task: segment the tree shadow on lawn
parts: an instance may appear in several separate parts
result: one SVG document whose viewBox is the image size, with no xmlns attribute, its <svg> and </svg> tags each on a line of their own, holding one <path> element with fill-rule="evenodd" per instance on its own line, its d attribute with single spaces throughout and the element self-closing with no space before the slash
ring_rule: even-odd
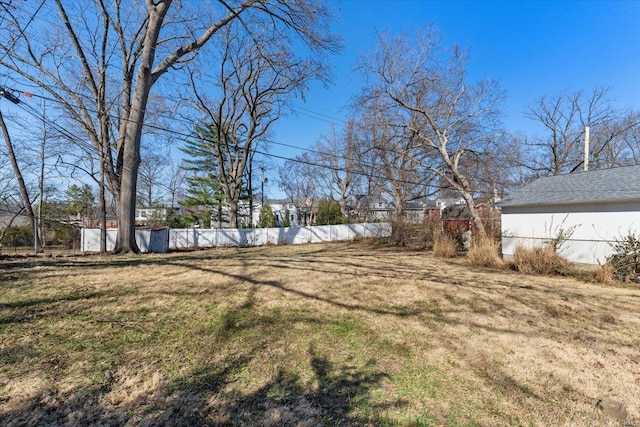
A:
<svg viewBox="0 0 640 427">
<path fill-rule="evenodd" d="M 192 253 L 169 253 L 163 254 L 151 253 L 126 256 L 122 255 L 106 254 L 96 254 L 80 255 L 72 257 L 56 257 L 46 258 L 32 257 L 25 259 L 0 259 L 0 285 L 4 280 L 10 284 L 14 280 L 28 277 L 32 269 L 37 268 L 39 279 L 46 278 L 48 272 L 63 269 L 73 269 L 77 271 L 88 269 L 98 269 L 118 267 L 132 267 L 152 265 L 163 265 L 168 261 L 203 261 L 224 258 L 236 259 L 239 254 L 230 252 L 223 256 L 218 250 L 213 249 L 205 251 L 200 251 L 196 254 Z"/>
<path fill-rule="evenodd" d="M 235 274 L 219 269 L 215 269 L 211 267 L 203 267 L 191 265 L 175 264 L 179 266 L 203 272 L 216 274 L 230 278 L 242 283 L 247 283 L 252 285 L 251 295 L 255 295 L 258 286 L 266 286 L 276 288 L 286 293 L 290 293 L 306 299 L 310 299 L 330 304 L 339 308 L 350 310 L 360 310 L 376 314 L 391 315 L 406 317 L 419 314 L 418 310 L 407 309 L 405 306 L 393 306 L 389 308 L 381 308 L 359 304 L 349 304 L 322 296 L 317 294 L 310 293 L 288 287 L 279 281 L 271 280 L 262 280 L 256 279 L 248 275 Z M 171 261 L 166 263 L 169 265 L 174 265 Z"/>
<path fill-rule="evenodd" d="M 455 360 L 462 365 L 461 369 L 469 373 L 475 381 L 483 384 L 481 389 L 485 390 L 482 399 L 485 412 L 501 420 L 501 424 L 508 425 L 604 425 L 600 423 L 594 424 L 599 414 L 594 413 L 596 396 L 589 396 L 573 383 L 575 379 L 556 374 L 551 370 L 539 371 L 535 379 L 526 381 L 520 371 L 520 379 L 511 366 L 492 360 L 492 353 L 470 352 L 463 341 L 442 340 L 443 346 L 455 356 Z"/>
<path fill-rule="evenodd" d="M 430 324 L 462 325 L 491 332 L 519 336 L 527 336 L 534 332 L 554 340 L 559 339 L 558 332 L 567 327 L 571 330 L 576 329 L 575 320 L 582 319 L 590 309 L 580 307 L 578 311 L 567 310 L 564 306 L 568 300 L 579 302 L 585 296 L 579 289 L 567 289 L 537 282 L 535 286 L 522 286 L 514 284 L 523 278 L 515 274 L 510 275 L 514 283 L 502 281 L 489 285 L 483 279 L 483 273 L 478 273 L 458 264 L 452 264 L 452 269 L 462 270 L 464 274 L 452 274 L 448 276 L 441 272 L 431 271 L 419 272 L 391 263 L 382 274 L 403 278 L 430 281 L 452 286 L 450 293 L 440 293 L 446 300 L 449 295 L 448 307 L 441 309 L 435 308 L 425 301 L 417 301 L 410 305 L 393 304 L 388 301 L 369 301 L 345 302 L 322 294 L 323 289 L 318 287 L 318 292 L 303 291 L 276 280 L 261 280 L 250 275 L 231 273 L 222 268 L 182 263 L 167 259 L 164 264 L 223 276 L 251 286 L 247 300 L 251 305 L 260 286 L 268 286 L 299 297 L 329 304 L 337 308 L 352 311 L 362 311 L 367 313 L 420 319 Z M 548 320 L 542 327 L 535 323 L 519 329 L 512 326 L 502 328 L 464 318 L 464 313 L 475 313 L 487 318 L 498 317 L 521 319 L 523 315 L 517 305 L 535 310 L 531 318 L 537 320 L 544 319 Z M 317 265 L 295 257 L 281 261 L 277 268 L 290 268 L 305 271 L 327 271 Z M 588 341 L 592 334 L 580 327 L 573 335 L 561 334 L 564 336 Z M 363 263 L 359 268 L 364 275 L 378 275 L 376 268 Z M 606 308 L 600 300 L 591 299 L 587 304 L 606 312 Z M 617 343 L 604 337 L 597 337 L 602 342 Z M 331 259 L 331 264 L 344 265 L 340 260 Z M 243 258 L 240 263 L 248 268 L 247 260 Z M 252 266 L 257 259 L 251 259 Z M 505 289 L 511 290 L 507 295 Z"/>
<path fill-rule="evenodd" d="M 267 286 L 304 298 L 326 303 L 342 309 L 367 312 L 375 314 L 407 317 L 416 316 L 426 320 L 452 324 L 465 323 L 472 327 L 480 327 L 494 332 L 519 333 L 512 329 L 496 330 L 490 327 L 454 318 L 460 313 L 470 311 L 490 317 L 495 316 L 520 317 L 516 306 L 525 306 L 535 309 L 541 318 L 557 320 L 562 311 L 557 307 L 565 302 L 560 299 L 580 300 L 585 296 L 576 289 L 569 289 L 538 283 L 534 286 L 516 286 L 524 277 L 511 273 L 506 273 L 511 281 L 501 280 L 490 285 L 483 279 L 486 269 L 478 272 L 460 264 L 441 261 L 450 266 L 449 272 L 426 265 L 420 270 L 409 264 L 398 263 L 397 260 L 375 257 L 375 252 L 366 256 L 373 260 L 369 264 L 366 258 L 359 257 L 360 263 L 356 263 L 348 258 L 340 258 L 325 246 L 314 246 L 289 258 L 280 253 L 270 258 L 260 251 L 219 250 L 201 251 L 195 257 L 191 254 L 143 256 L 139 258 L 127 258 L 109 257 L 106 261 L 62 260 L 62 267 L 90 268 L 141 265 L 155 265 L 170 266 L 220 275 L 239 283 L 250 284 L 251 290 L 250 301 L 260 286 Z M 317 292 L 302 291 L 277 280 L 264 280 L 248 274 L 231 273 L 223 266 L 214 268 L 211 263 L 200 263 L 213 259 L 225 259 L 235 261 L 246 268 L 263 263 L 278 261 L 273 268 L 300 270 L 302 274 L 312 272 L 344 274 L 343 268 L 352 269 L 354 275 L 365 277 L 388 277 L 408 281 L 423 281 L 428 288 L 428 281 L 451 286 L 451 291 L 465 298 L 459 298 L 443 310 L 434 310 L 427 302 L 408 305 L 400 305 L 382 301 L 369 301 L 347 302 L 326 296 L 320 286 Z M 39 300 L 12 303 L 14 307 L 0 305 L 0 309 L 43 304 L 57 301 Z M 598 309 L 610 309 L 610 301 L 605 308 L 602 302 L 590 300 L 589 304 Z M 4 318 L 5 322 L 29 320 L 20 314 Z M 69 295 L 55 300 L 87 298 L 81 295 Z M 48 259 L 43 263 L 54 268 L 54 264 Z M 414 251 L 409 251 L 409 256 L 421 256 Z M 188 291 L 180 289 L 175 294 L 183 294 Z M 508 294 L 496 297 L 508 289 Z M 540 298 L 541 293 L 546 293 L 545 298 Z M 488 269 L 488 274 L 495 272 Z M 620 306 L 621 310 L 629 308 Z"/>
<path fill-rule="evenodd" d="M 54 296 L 47 298 L 34 298 L 21 300 L 13 302 L 0 303 L 0 325 L 7 325 L 16 323 L 33 322 L 42 317 L 50 317 L 54 315 L 59 318 L 65 318 L 73 315 L 76 316 L 89 309 L 93 304 L 97 304 L 105 298 L 116 298 L 134 294 L 138 291 L 137 290 L 124 288 L 119 291 L 108 290 L 102 291 L 94 291 L 89 288 L 79 288 L 73 292 Z M 79 305 L 75 305 L 71 303 L 84 303 Z"/>
<path fill-rule="evenodd" d="M 140 254 L 133 256 L 121 256 L 110 254 L 95 254 L 61 258 L 41 258 L 35 257 L 24 260 L 0 260 L 0 281 L 5 280 L 10 281 L 27 276 L 30 269 L 39 268 L 39 278 L 46 278 L 46 272 L 50 270 L 58 270 L 62 268 L 91 269 L 156 265 L 162 266 L 168 264 L 186 266 L 194 262 L 204 262 L 215 260 L 250 261 L 255 264 L 262 262 L 269 266 L 275 261 L 287 261 L 279 264 L 278 268 L 292 267 L 295 261 L 296 268 L 323 271 L 315 268 L 315 264 L 325 265 L 348 266 L 355 268 L 362 267 L 362 263 L 348 262 L 341 258 L 336 261 L 336 253 L 326 246 L 327 245 L 310 245 L 308 250 L 298 251 L 293 256 L 277 252 L 272 255 L 265 253 L 258 248 L 208 248 L 196 251 L 172 252 L 165 254 Z M 352 250 L 347 248 L 348 257 L 362 258 L 371 257 L 373 253 L 361 254 L 354 254 Z M 384 252 L 385 248 L 375 246 L 373 250 L 377 252 Z M 403 253 L 414 254 L 415 251 L 403 249 Z M 389 268 L 399 267 L 389 260 Z M 339 247 L 339 253 L 345 254 L 344 247 Z M 382 258 L 376 261 L 384 262 Z M 409 269 L 405 272 L 415 271 Z M 393 252 L 398 252 L 396 247 Z"/>
<path fill-rule="evenodd" d="M 315 377 L 315 386 L 304 385 L 296 374 L 280 367 L 271 380 L 251 391 L 244 393 L 232 387 L 254 356 L 251 352 L 233 358 L 220 365 L 209 364 L 171 382 L 165 382 L 155 389 L 147 389 L 145 393 L 138 393 L 136 399 L 126 399 L 126 378 L 119 378 L 117 372 L 112 383 L 105 379 L 104 383 L 66 391 L 55 388 L 42 390 L 13 409 L 0 413 L 0 424 L 8 426 L 19 425 L 127 425 L 268 426 L 324 425 L 329 426 L 355 426 L 389 424 L 379 413 L 390 407 L 402 407 L 407 403 L 400 401 L 374 404 L 370 402 L 370 392 L 386 375 L 371 366 L 336 365 L 310 347 L 308 362 Z"/>
<path fill-rule="evenodd" d="M 379 415 L 388 405 L 402 406 L 404 401 L 372 405 L 365 402 L 370 392 L 386 375 L 371 366 L 336 365 L 311 348 L 308 362 L 313 371 L 318 387 L 312 388 L 303 385 L 295 372 L 281 368 L 262 386 L 250 392 L 230 391 L 237 378 L 256 356 L 251 351 L 235 356 L 221 364 L 206 364 L 200 368 L 126 403 L 112 404 L 109 400 L 110 392 L 121 385 L 116 374 L 115 381 L 75 389 L 65 392 L 54 389 L 43 390 L 14 409 L 0 414 L 0 425 L 91 425 L 95 424 L 122 425 L 292 425 L 308 420 L 316 425 L 362 425 L 387 423 Z M 189 264 L 188 259 L 167 257 L 160 263 L 226 276 L 234 282 L 249 284 L 250 288 L 245 302 L 225 316 L 220 339 L 232 333 L 242 315 L 242 311 L 253 308 L 256 293 L 260 286 L 273 287 L 306 299 L 321 301 L 341 309 L 358 310 L 384 315 L 413 316 L 424 321 L 463 326 L 492 333 L 528 336 L 532 331 L 557 340 L 557 333 L 546 325 L 541 326 L 499 327 L 465 318 L 464 313 L 478 313 L 490 317 L 495 316 L 512 317 L 518 314 L 517 305 L 535 308 L 535 316 L 558 318 L 554 327 L 571 326 L 570 330 L 581 328 L 580 324 L 573 325 L 576 313 L 554 311 L 555 305 L 563 301 L 562 297 L 579 297 L 578 291 L 559 289 L 542 300 L 540 296 L 554 290 L 554 285 L 514 286 L 504 302 L 495 301 L 493 294 L 509 286 L 508 282 L 495 283 L 488 289 L 481 276 L 473 278 L 473 271 L 461 276 L 446 277 L 439 273 L 425 273 L 426 279 L 450 286 L 450 299 L 440 292 L 446 305 L 440 310 L 433 308 L 426 299 L 408 307 L 387 304 L 384 308 L 377 307 L 375 302 L 350 304 L 317 293 L 310 293 L 291 288 L 279 281 L 258 279 L 248 274 L 232 274 L 224 268 Z M 536 402 L 548 399 L 503 368 L 468 355 L 460 342 L 448 348 L 488 385 L 506 399 L 529 401 L 527 406 L 534 407 Z M 64 304 L 84 297 L 70 294 L 58 298 L 19 302 L 1 308 L 23 309 L 31 305 Z M 282 262 L 296 269 L 323 269 L 320 265 L 304 266 L 304 258 Z M 405 274 L 409 266 L 395 267 L 391 263 L 386 274 Z M 564 382 L 558 393 L 577 394 L 571 384 Z M 244 257 L 237 260 L 248 267 L 255 264 L 255 260 Z M 103 294 L 93 293 L 83 298 L 99 298 Z M 591 397 L 577 395 L 579 401 L 588 401 Z M 361 267 L 365 270 L 375 268 L 364 263 Z M 151 263 L 158 263 L 157 259 L 143 261 Z M 419 278 L 414 271 L 409 278 Z M 329 260 L 338 266 L 341 261 Z M 513 276 L 515 284 L 520 276 Z"/>
</svg>

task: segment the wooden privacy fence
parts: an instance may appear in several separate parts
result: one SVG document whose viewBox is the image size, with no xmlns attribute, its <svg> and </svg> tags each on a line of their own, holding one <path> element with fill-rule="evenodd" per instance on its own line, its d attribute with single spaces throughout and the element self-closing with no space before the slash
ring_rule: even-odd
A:
<svg viewBox="0 0 640 427">
<path fill-rule="evenodd" d="M 203 248 L 212 247 L 241 247 L 254 246 L 313 243 L 354 240 L 362 238 L 381 237 L 387 237 L 391 235 L 391 223 L 366 223 L 364 224 L 349 224 L 318 226 L 272 228 L 238 229 L 202 229 L 198 228 L 180 229 L 164 229 L 154 230 L 142 229 L 136 230 L 136 240 L 141 251 L 163 253 L 173 249 Z M 86 252 L 96 252 L 100 250 L 100 229 L 92 228 L 85 228 L 82 232 L 82 250 Z M 117 229 L 108 229 L 107 234 L 107 251 L 114 250 Z"/>
</svg>

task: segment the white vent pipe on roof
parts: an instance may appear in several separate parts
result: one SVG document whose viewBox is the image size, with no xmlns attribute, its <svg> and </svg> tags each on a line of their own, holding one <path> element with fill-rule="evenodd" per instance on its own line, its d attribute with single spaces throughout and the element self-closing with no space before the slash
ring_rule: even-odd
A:
<svg viewBox="0 0 640 427">
<path fill-rule="evenodd" d="M 589 150 L 590 152 L 589 144 L 590 132 L 590 128 L 589 126 L 585 126 L 585 130 L 584 149 L 584 171 L 588 171 L 589 169 Z"/>
</svg>

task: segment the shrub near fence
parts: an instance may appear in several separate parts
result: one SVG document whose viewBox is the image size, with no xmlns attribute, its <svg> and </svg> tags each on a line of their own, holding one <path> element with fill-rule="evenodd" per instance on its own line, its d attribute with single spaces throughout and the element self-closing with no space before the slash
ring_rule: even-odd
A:
<svg viewBox="0 0 640 427">
<path fill-rule="evenodd" d="M 235 247 L 294 244 L 314 243 L 353 240 L 361 238 L 389 237 L 391 233 L 391 225 L 387 223 L 366 223 L 364 224 L 349 224 L 317 226 L 275 228 L 235 229 L 201 229 L 197 228 L 183 229 L 153 230 L 153 232 L 161 231 L 166 233 L 166 245 L 148 243 L 157 239 L 152 239 L 152 230 L 137 230 L 136 239 L 142 252 L 163 252 L 174 249 L 205 248 L 210 247 Z M 99 251 L 100 245 L 100 230 L 84 228 L 82 235 L 83 240 L 82 245 L 83 251 L 91 252 Z M 108 241 L 107 249 L 112 250 L 117 230 L 108 230 Z"/>
</svg>

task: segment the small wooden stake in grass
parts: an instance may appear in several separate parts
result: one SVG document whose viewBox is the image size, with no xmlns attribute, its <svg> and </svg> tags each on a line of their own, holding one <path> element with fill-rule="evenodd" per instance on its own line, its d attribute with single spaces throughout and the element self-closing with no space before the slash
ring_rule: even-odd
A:
<svg viewBox="0 0 640 427">
<path fill-rule="evenodd" d="M 626 407 L 624 403 L 620 402 L 607 398 L 603 398 L 598 400 L 596 404 L 596 408 L 600 409 L 603 413 L 613 418 L 625 422 L 627 416 Z"/>
</svg>

